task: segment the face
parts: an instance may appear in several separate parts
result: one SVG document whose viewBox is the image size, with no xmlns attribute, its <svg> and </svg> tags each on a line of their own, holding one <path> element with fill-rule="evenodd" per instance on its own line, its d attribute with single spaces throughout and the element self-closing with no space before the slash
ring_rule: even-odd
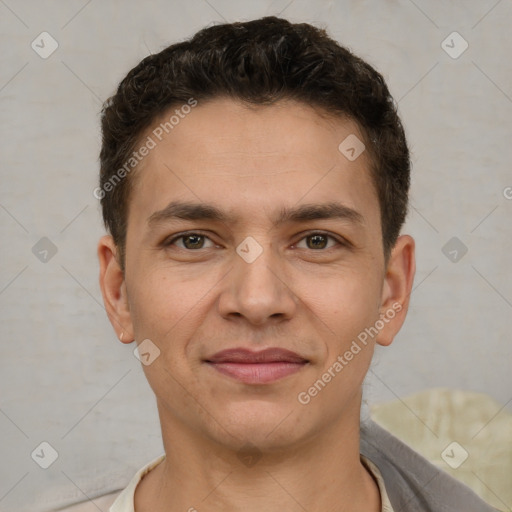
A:
<svg viewBox="0 0 512 512">
<path fill-rule="evenodd" d="M 149 364 L 142 366 L 156 397 L 163 427 L 183 428 L 227 446 L 241 446 L 249 440 L 262 449 L 305 442 L 323 428 L 359 419 L 362 383 L 370 363 L 375 343 L 389 344 L 403 322 L 414 271 L 412 238 L 401 236 L 388 262 L 384 259 L 378 199 L 369 172 L 370 161 L 366 152 L 351 161 L 337 147 L 351 134 L 364 139 L 354 122 L 344 119 L 328 120 L 309 107 L 292 101 L 251 109 L 229 99 L 216 99 L 197 106 L 154 146 L 138 170 L 130 198 L 124 275 L 115 258 L 116 248 L 109 236 L 100 241 L 101 285 L 111 322 L 125 342 L 145 340 Z"/>
</svg>

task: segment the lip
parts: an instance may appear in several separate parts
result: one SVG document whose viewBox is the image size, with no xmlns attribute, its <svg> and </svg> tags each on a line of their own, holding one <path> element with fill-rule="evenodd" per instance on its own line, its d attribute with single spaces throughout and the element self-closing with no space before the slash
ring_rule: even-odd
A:
<svg viewBox="0 0 512 512">
<path fill-rule="evenodd" d="M 229 349 L 217 353 L 205 360 L 206 363 L 217 371 L 228 376 L 247 384 L 267 384 L 276 381 L 301 370 L 309 361 L 294 352 L 285 349 L 275 348 L 271 348 L 256 352 L 241 348 Z"/>
</svg>

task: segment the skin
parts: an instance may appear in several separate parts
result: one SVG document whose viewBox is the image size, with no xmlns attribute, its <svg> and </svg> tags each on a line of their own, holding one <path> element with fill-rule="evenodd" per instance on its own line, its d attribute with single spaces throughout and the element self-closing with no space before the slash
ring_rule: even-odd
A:
<svg viewBox="0 0 512 512">
<path fill-rule="evenodd" d="M 100 282 L 106 309 L 113 327 L 124 343 L 149 339 L 160 349 L 160 355 L 143 369 L 156 396 L 166 459 L 148 474 L 136 488 L 135 511 L 309 511 L 380 511 L 380 495 L 376 484 L 359 459 L 359 420 L 363 382 L 376 344 L 389 345 L 405 320 L 415 270 L 413 238 L 401 235 L 386 262 L 383 251 L 379 204 L 369 173 L 370 160 L 367 152 L 350 162 L 337 148 L 350 133 L 363 139 L 356 123 L 343 118 L 329 119 L 305 104 L 289 101 L 252 109 L 230 99 L 218 98 L 196 106 L 139 165 L 130 198 L 124 274 L 117 260 L 117 249 L 110 235 L 99 240 Z M 239 347 L 260 350 L 273 346 L 292 350 L 309 361 L 300 371 L 267 385 L 244 384 L 211 368 L 203 360 L 222 349 Z M 362 332 L 396 304 L 402 307 L 367 344 L 306 406 L 297 401 L 298 394 L 309 389 Z M 343 217 L 273 223 L 282 209 L 337 202 L 359 213 L 360 222 Z M 212 205 L 225 212 L 228 221 L 167 218 L 161 213 L 172 200 Z M 248 235 L 255 239 L 264 252 L 249 264 L 235 250 Z M 249 468 L 239 456 L 248 442 L 261 458 Z M 171 239 L 187 230 L 206 237 L 200 238 Z"/>
</svg>

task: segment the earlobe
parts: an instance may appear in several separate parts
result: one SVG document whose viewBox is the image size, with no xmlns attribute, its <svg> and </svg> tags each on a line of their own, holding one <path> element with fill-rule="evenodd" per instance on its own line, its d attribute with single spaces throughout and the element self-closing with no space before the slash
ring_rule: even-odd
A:
<svg viewBox="0 0 512 512">
<path fill-rule="evenodd" d="M 130 343 L 134 340 L 133 329 L 129 308 L 124 277 L 124 273 L 121 268 L 117 259 L 117 247 L 109 234 L 101 238 L 98 244 L 98 256 L 100 267 L 100 273 L 99 280 L 106 311 L 109 319 L 120 341 L 124 343 Z"/>
<path fill-rule="evenodd" d="M 377 343 L 384 346 L 390 345 L 404 323 L 408 308 L 415 272 L 415 253 L 414 255 L 415 244 L 414 239 L 408 235 L 403 235 L 398 238 L 390 255 L 384 280 L 380 311 L 380 316 L 383 326 L 376 339 Z"/>
</svg>

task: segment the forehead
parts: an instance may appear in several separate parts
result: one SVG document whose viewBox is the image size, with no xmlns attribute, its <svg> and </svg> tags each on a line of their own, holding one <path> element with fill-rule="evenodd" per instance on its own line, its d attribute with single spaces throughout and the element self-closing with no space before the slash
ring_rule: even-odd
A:
<svg viewBox="0 0 512 512">
<path fill-rule="evenodd" d="M 370 174 L 370 160 L 365 150 L 357 159 L 346 158 L 354 153 L 344 153 L 347 139 L 353 146 L 364 139 L 356 123 L 350 119 L 321 116 L 318 111 L 304 104 L 293 101 L 282 101 L 269 106 L 249 107 L 232 99 L 219 98 L 201 103 L 169 121 L 179 106 L 175 106 L 155 121 L 143 138 L 151 137 L 155 146 L 138 166 L 131 194 L 129 224 L 132 210 L 137 209 L 137 221 L 143 216 L 147 219 L 174 199 L 201 201 L 218 206 L 239 216 L 245 212 L 248 217 L 264 212 L 268 215 L 301 202 L 310 203 L 340 201 L 348 207 L 358 210 L 372 222 L 380 225 L 379 204 Z"/>
</svg>

